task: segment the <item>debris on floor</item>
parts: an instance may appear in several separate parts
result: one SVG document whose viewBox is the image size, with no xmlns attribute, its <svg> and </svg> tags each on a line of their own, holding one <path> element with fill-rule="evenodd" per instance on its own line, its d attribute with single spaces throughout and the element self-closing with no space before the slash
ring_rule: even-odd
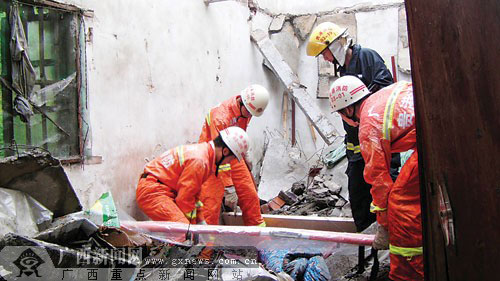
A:
<svg viewBox="0 0 500 281">
<path fill-rule="evenodd" d="M 9 171 L 9 175 L 1 174 L 0 181 L 6 188 L 1 188 L 0 215 L 3 225 L 13 225 L 17 227 L 3 228 L 0 238 L 0 277 L 14 279 L 24 273 L 43 277 L 50 280 L 62 280 L 65 276 L 73 280 L 87 280 L 91 269 L 98 280 L 175 280 L 183 280 L 188 276 L 190 280 L 205 280 L 215 276 L 215 280 L 333 280 L 327 259 L 344 243 L 371 243 L 372 236 L 342 234 L 328 231 L 304 230 L 271 227 L 239 230 L 236 226 L 214 226 L 182 225 L 182 229 L 169 226 L 163 229 L 149 222 L 131 222 L 129 216 L 122 222 L 111 193 L 106 191 L 89 210 L 82 211 L 78 199 L 58 161 L 45 152 L 34 151 L 14 157 L 10 157 L 0 161 L 0 167 Z M 318 216 L 329 216 L 336 210 L 344 211 L 347 205 L 342 188 L 331 173 L 335 169 L 329 169 L 318 167 L 310 169 L 299 150 L 290 147 L 281 139 L 271 140 L 262 166 L 277 165 L 272 162 L 287 156 L 287 161 L 278 161 L 283 167 L 264 168 L 261 184 L 271 186 L 281 182 L 276 189 L 268 188 L 269 202 L 265 204 L 271 212 L 302 215 L 314 213 Z M 36 264 L 28 273 L 20 262 L 29 258 Z M 150 224 L 151 229 L 129 227 L 130 225 Z M 226 232 L 216 227 L 231 227 Z M 284 171 L 284 174 L 272 175 L 275 171 Z M 210 232 L 210 227 L 215 227 L 215 233 Z M 38 202 L 30 196 L 41 198 Z M 51 196 L 41 196 L 50 192 Z"/>
<path fill-rule="evenodd" d="M 316 216 L 339 217 L 351 217 L 350 206 L 347 199 L 341 193 L 343 187 L 336 183 L 331 175 L 325 174 L 319 174 L 314 177 L 309 185 L 304 181 L 300 181 L 293 183 L 289 189 L 280 191 L 278 196 L 267 203 L 270 209 L 269 214 L 295 215 L 304 216 L 316 215 Z M 276 201 L 281 202 L 284 204 L 276 204 Z"/>
</svg>

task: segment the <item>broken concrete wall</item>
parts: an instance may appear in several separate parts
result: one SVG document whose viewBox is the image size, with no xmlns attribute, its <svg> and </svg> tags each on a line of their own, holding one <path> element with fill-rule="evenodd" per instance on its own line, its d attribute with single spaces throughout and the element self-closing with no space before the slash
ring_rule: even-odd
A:
<svg viewBox="0 0 500 281">
<path fill-rule="evenodd" d="M 263 57 L 250 39 L 250 31 L 257 29 L 268 30 L 274 16 L 285 15 L 287 22 L 292 23 L 299 17 L 317 14 L 319 18 L 329 13 L 346 13 L 356 15 L 357 40 L 385 54 L 398 48 L 384 45 L 370 46 L 373 34 L 392 34 L 380 38 L 397 38 L 397 11 L 403 1 L 373 1 L 368 4 L 362 0 L 323 1 L 303 1 L 265 0 L 253 1 L 260 6 L 254 15 L 244 3 L 237 1 L 225 1 L 205 5 L 204 1 L 136 1 L 60 0 L 93 11 L 94 16 L 85 18 L 87 44 L 86 49 L 88 65 L 88 108 L 91 130 L 88 149 L 92 156 L 102 156 L 102 162 L 94 165 L 76 165 L 64 167 L 83 205 L 88 208 L 104 191 L 111 190 L 118 206 L 139 218 L 135 201 L 135 188 L 146 158 L 151 159 L 165 150 L 176 145 L 197 141 L 204 116 L 210 108 L 233 95 L 251 83 L 261 83 L 271 91 L 271 101 L 263 116 L 252 120 L 248 131 L 252 140 L 252 155 L 256 160 L 260 158 L 264 141 L 263 131 L 282 131 L 282 95 L 284 87 L 271 71 L 262 66 Z M 300 38 L 306 38 L 311 18 L 305 18 L 301 29 L 294 28 L 298 42 L 297 75 L 314 99 L 318 80 L 317 59 L 305 56 L 306 43 Z M 296 106 L 296 138 L 301 149 L 308 159 L 324 146 L 323 140 L 316 135 L 316 142 L 312 142 L 311 131 L 304 113 Z M 342 132 L 341 119 L 332 113 L 327 100 L 314 100 L 338 131 Z M 370 20 L 379 21 L 377 10 L 394 9 L 387 25 L 372 25 Z M 288 110 L 288 136 L 291 136 L 291 107 L 289 103 Z M 365 14 L 361 24 L 356 14 L 361 12 Z"/>
<path fill-rule="evenodd" d="M 391 56 L 395 56 L 396 64 L 398 63 L 398 40 L 406 35 L 406 31 L 401 28 L 402 17 L 397 12 L 403 8 L 403 1 L 399 0 L 395 1 L 323 1 L 319 0 L 313 1 L 270 1 L 263 0 L 258 1 L 259 7 L 257 14 L 268 14 L 273 20 L 268 22 L 268 31 L 271 38 L 281 33 L 289 33 L 290 31 L 284 28 L 284 22 L 291 22 L 294 28 L 295 36 L 300 39 L 300 45 L 298 73 L 300 83 L 306 86 L 310 95 L 316 95 L 326 97 L 329 85 L 333 80 L 326 74 L 333 71 L 326 69 L 324 76 L 320 74 L 318 62 L 316 58 L 306 56 L 305 51 L 309 34 L 308 23 L 315 19 L 313 27 L 325 21 L 333 21 L 340 25 L 348 27 L 350 35 L 363 46 L 377 50 L 382 56 L 392 73 Z M 295 124 L 297 141 L 306 154 L 313 153 L 324 145 L 323 140 L 316 137 L 317 141 L 312 140 L 310 128 L 301 111 L 296 110 L 297 115 Z M 343 131 L 340 119 L 336 114 L 332 115 L 327 114 L 332 124 L 342 132 Z M 286 52 L 283 56 L 293 69 L 295 69 L 295 52 Z M 316 100 L 318 107 L 325 113 L 331 112 L 328 102 L 324 100 Z M 291 137 L 291 106 L 288 106 L 288 137 Z M 409 80 L 411 77 L 398 71 L 397 76 L 398 80 Z M 285 49 L 272 40 L 278 50 Z M 252 24 L 257 18 L 253 17 Z"/>
<path fill-rule="evenodd" d="M 86 1 L 65 1 L 93 11 L 94 17 L 84 19 L 87 31 L 88 91 L 88 106 L 91 129 L 90 149 L 93 156 L 102 156 L 102 163 L 82 166 L 78 164 L 64 167 L 85 208 L 89 207 L 106 190 L 111 191 L 117 205 L 136 217 L 135 189 L 147 157 L 151 159 L 167 149 L 177 145 L 198 141 L 205 115 L 211 107 L 234 95 L 251 83 L 263 84 L 271 93 L 271 100 L 267 110 L 262 117 L 253 119 L 248 130 L 252 143 L 253 155 L 261 155 L 264 139 L 264 128 L 280 128 L 282 90 L 269 72 L 262 67 L 262 56 L 251 42 L 248 19 L 251 14 L 248 7 L 238 1 L 229 1 L 214 3 L 207 6 L 203 1 L 164 1 L 160 0 L 144 1 L 108 1 L 90 0 Z"/>
</svg>

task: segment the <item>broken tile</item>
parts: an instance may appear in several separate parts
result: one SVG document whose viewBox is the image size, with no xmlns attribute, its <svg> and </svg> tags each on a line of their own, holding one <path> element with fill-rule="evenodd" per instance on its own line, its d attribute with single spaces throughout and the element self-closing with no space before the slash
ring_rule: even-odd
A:
<svg viewBox="0 0 500 281">
<path fill-rule="evenodd" d="M 298 200 L 297 195 L 296 196 L 293 192 L 287 191 L 280 191 L 278 197 L 284 200 L 287 205 L 293 205 Z"/>
<path fill-rule="evenodd" d="M 301 40 L 304 41 L 308 38 L 309 33 L 310 33 L 315 22 L 317 18 L 317 16 L 313 14 L 314 15 L 300 16 L 293 19 L 293 23 L 294 27 L 298 30 L 298 34 Z"/>
<path fill-rule="evenodd" d="M 280 209 L 284 204 L 285 206 L 285 201 L 282 199 L 278 197 L 276 197 L 272 199 L 268 204 L 271 210 L 276 210 Z"/>
<path fill-rule="evenodd" d="M 269 32 L 273 33 L 281 31 L 283 27 L 286 17 L 285 15 L 279 15 L 274 17 L 269 27 Z"/>
</svg>

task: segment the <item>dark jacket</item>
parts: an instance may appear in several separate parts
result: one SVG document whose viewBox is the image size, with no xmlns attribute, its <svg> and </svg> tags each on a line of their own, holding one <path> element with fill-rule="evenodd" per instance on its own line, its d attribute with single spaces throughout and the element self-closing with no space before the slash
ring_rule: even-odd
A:
<svg viewBox="0 0 500 281">
<path fill-rule="evenodd" d="M 349 63 L 349 65 L 339 68 L 340 76 L 351 75 L 356 76 L 361 79 L 371 92 L 373 93 L 384 87 L 394 83 L 393 78 L 386 66 L 381 56 L 374 50 L 367 48 L 361 48 L 360 45 L 356 44 L 352 46 L 352 57 Z M 358 161 L 362 159 L 361 154 L 359 149 L 358 128 L 349 126 L 347 123 L 343 122 L 344 128 L 347 134 L 345 141 L 348 148 L 347 151 L 347 156 L 350 161 Z"/>
</svg>

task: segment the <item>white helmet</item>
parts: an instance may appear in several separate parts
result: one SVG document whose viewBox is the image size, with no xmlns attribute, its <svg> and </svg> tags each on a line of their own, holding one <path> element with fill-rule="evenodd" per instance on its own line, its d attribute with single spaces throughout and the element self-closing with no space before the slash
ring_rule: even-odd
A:
<svg viewBox="0 0 500 281">
<path fill-rule="evenodd" d="M 237 158 L 239 160 L 241 160 L 243 156 L 247 153 L 249 146 L 249 138 L 247 134 L 244 130 L 239 127 L 233 126 L 234 127 L 229 127 L 219 132 L 222 139 L 226 145 Z"/>
<path fill-rule="evenodd" d="M 329 97 L 331 106 L 334 111 L 338 111 L 351 105 L 355 103 L 370 93 L 370 92 L 362 81 L 358 78 L 354 76 L 344 76 L 339 78 L 333 82 L 330 88 L 330 95 Z"/>
<path fill-rule="evenodd" d="M 269 94 L 266 88 L 262 86 L 257 84 L 253 84 L 243 90 L 241 94 L 242 101 L 247 110 L 254 116 L 261 116 L 263 112 L 267 106 L 269 99 Z"/>
</svg>

